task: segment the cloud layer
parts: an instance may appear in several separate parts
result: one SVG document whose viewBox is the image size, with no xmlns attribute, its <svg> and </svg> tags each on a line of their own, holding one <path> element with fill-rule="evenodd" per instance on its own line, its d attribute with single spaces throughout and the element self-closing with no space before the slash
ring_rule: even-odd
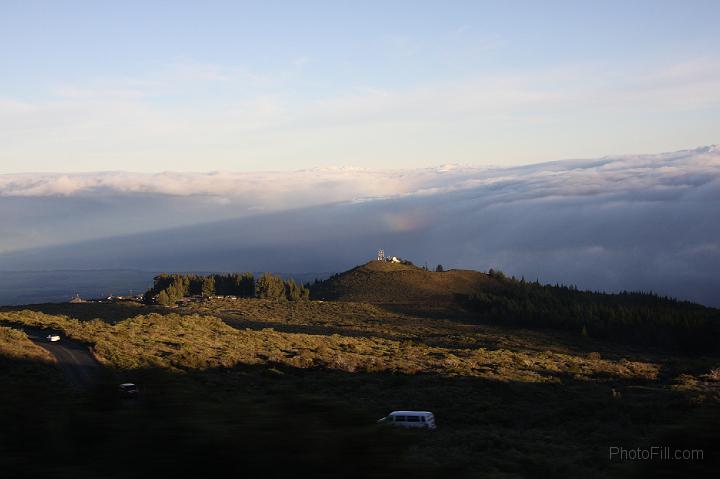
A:
<svg viewBox="0 0 720 479">
<path fill-rule="evenodd" d="M 284 172 L 233 172 L 187 173 L 167 172 L 152 174 L 121 172 L 80 173 L 76 174 L 34 173 L 0 175 L 0 197 L 98 197 L 152 195 L 180 197 L 203 196 L 217 198 L 221 201 L 242 201 L 254 209 L 295 207 L 340 201 L 352 201 L 370 198 L 436 193 L 499 184 L 521 183 L 528 194 L 538 196 L 555 195 L 585 195 L 598 193 L 602 190 L 632 190 L 641 188 L 645 184 L 653 188 L 670 187 L 686 183 L 697 184 L 704 176 L 716 174 L 720 149 L 716 145 L 696 149 L 663 154 L 607 157 L 596 160 L 568 160 L 513 168 L 473 167 L 450 164 L 433 168 L 401 170 L 375 170 L 355 168 L 321 168 Z M 291 195 L 295 197 L 290 205 L 288 199 Z"/>
<path fill-rule="evenodd" d="M 62 269 L 132 268 L 156 270 L 270 270 L 290 272 L 338 271 L 371 258 L 377 248 L 423 263 L 482 269 L 498 267 L 516 275 L 551 282 L 576 283 L 579 287 L 604 290 L 645 289 L 719 306 L 720 227 L 720 148 L 707 147 L 672 153 L 557 162 L 514 168 L 475 168 L 453 167 L 402 171 L 330 170 L 252 174 L 186 174 L 136 175 L 120 173 L 3 178 L 0 209 L 23 211 L 2 224 L 6 252 L 15 249 L 23 238 L 25 246 L 40 234 L 68 244 L 0 255 L 0 269 Z M 76 243 L 101 234 L 114 237 Z M 114 231 L 119 224 L 127 229 Z"/>
<path fill-rule="evenodd" d="M 284 198 L 289 192 L 297 195 L 301 205 L 312 203 L 351 200 L 369 196 L 381 196 L 414 193 L 424 189 L 449 186 L 481 176 L 487 169 L 450 166 L 413 170 L 395 170 L 383 171 L 352 168 L 324 168 L 287 172 L 237 173 L 233 172 L 187 173 L 168 172 L 153 174 L 114 172 L 79 174 L 18 174 L 0 175 L 0 196 L 11 197 L 34 197 L 71 196 L 82 197 L 143 194 L 177 196 L 211 196 L 229 200 L 244 199 L 258 208 L 278 203 L 276 198 Z"/>
</svg>

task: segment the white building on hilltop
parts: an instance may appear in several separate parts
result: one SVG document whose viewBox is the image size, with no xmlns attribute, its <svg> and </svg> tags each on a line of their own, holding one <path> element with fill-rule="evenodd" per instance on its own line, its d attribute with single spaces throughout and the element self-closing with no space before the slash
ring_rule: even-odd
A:
<svg viewBox="0 0 720 479">
<path fill-rule="evenodd" d="M 390 257 L 385 255 L 384 249 L 379 249 L 377 253 L 377 261 L 387 262 L 394 263 L 400 263 L 402 262 L 398 257 L 394 256 Z"/>
</svg>

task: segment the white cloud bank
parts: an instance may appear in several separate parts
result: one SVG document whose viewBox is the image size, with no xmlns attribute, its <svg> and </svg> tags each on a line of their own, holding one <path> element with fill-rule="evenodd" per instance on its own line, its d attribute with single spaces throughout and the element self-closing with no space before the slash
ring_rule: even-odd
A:
<svg viewBox="0 0 720 479">
<path fill-rule="evenodd" d="M 179 196 L 211 196 L 229 199 L 247 198 L 257 207 L 275 203 L 274 198 L 283 198 L 290 192 L 296 195 L 300 205 L 314 204 L 320 202 L 345 201 L 367 196 L 380 196 L 412 193 L 439 184 L 447 185 L 477 176 L 486 169 L 448 167 L 400 171 L 382 171 L 351 168 L 330 168 L 283 172 L 237 173 L 233 172 L 181 173 L 168 172 L 152 174 L 113 172 L 78 174 L 20 174 L 0 175 L 0 196 L 35 197 L 62 196 L 104 196 L 141 194 Z"/>
<path fill-rule="evenodd" d="M 121 172 L 81 173 L 73 174 L 37 173 L 0 175 L 0 197 L 116 197 L 144 195 L 159 195 L 183 197 L 200 196 L 213 197 L 230 202 L 241 201 L 249 208 L 258 210 L 291 208 L 342 201 L 353 201 L 372 198 L 438 193 L 502 183 L 520 182 L 525 185 L 528 195 L 581 195 L 646 187 L 659 189 L 681 186 L 686 182 L 717 174 L 720 158 L 720 147 L 708 146 L 696 149 L 663 154 L 608 157 L 595 160 L 569 160 L 513 168 L 473 167 L 456 165 L 404 170 L 376 170 L 353 168 L 321 168 L 284 172 L 229 172 L 189 173 L 166 172 L 153 174 Z"/>
</svg>

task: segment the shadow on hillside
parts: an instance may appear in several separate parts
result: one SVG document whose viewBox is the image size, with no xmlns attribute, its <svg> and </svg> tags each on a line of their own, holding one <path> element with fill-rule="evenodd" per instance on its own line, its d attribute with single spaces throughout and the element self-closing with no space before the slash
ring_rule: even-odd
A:
<svg viewBox="0 0 720 479">
<path fill-rule="evenodd" d="M 380 308 L 390 313 L 407 315 L 427 319 L 444 319 L 463 322 L 472 322 L 477 315 L 471 313 L 464 309 L 458 304 L 450 302 L 410 302 L 406 303 L 371 303 Z"/>
<path fill-rule="evenodd" d="M 315 335 L 327 336 L 336 334 L 351 337 L 379 338 L 399 341 L 405 339 L 397 335 L 386 334 L 337 326 L 296 324 L 277 321 L 256 321 L 244 319 L 226 318 L 221 314 L 216 316 L 220 317 L 226 324 L 237 329 L 246 329 L 259 330 L 271 328 L 279 332 Z"/>
<path fill-rule="evenodd" d="M 441 477 L 440 468 L 431 464 L 419 464 L 406 458 L 408 450 L 418 441 L 418 436 L 380 428 L 365 414 L 338 401 L 315 396 L 304 390 L 285 391 L 285 383 L 277 384 L 276 373 L 265 368 L 248 367 L 177 374 L 164 370 L 106 371 L 93 389 L 86 394 L 74 394 L 57 381 L 59 372 L 52 364 L 15 360 L 0 356 L 0 377 L 10 393 L 0 396 L 0 410 L 3 414 L 3 426 L 0 430 L 0 467 L 5 477 L 34 477 L 41 476 L 87 478 L 114 477 L 347 477 L 351 478 L 374 477 Z M 140 387 L 142 393 L 136 398 L 121 397 L 117 390 L 117 383 L 134 380 Z"/>
<path fill-rule="evenodd" d="M 511 348 L 518 351 L 539 353 L 550 351 L 578 355 L 585 355 L 602 351 L 602 358 L 615 360 L 624 359 L 644 361 L 657 359 L 647 359 L 667 356 L 667 352 L 651 348 L 623 345 L 621 349 L 613 342 L 585 338 L 567 331 L 544 328 L 530 329 L 526 327 L 485 322 L 480 322 L 476 318 L 463 324 L 469 329 L 457 330 L 443 330 L 441 325 L 437 331 L 426 330 L 416 334 L 408 334 L 412 329 L 398 332 L 394 328 L 398 323 L 387 324 L 391 328 L 379 330 L 371 325 L 360 323 L 348 326 L 301 324 L 269 319 L 265 321 L 245 319 L 222 311 L 214 314 L 231 327 L 242 330 L 247 328 L 258 331 L 269 328 L 279 332 L 324 336 L 337 335 L 359 338 L 375 338 L 402 342 L 408 340 L 425 346 L 459 350 L 484 348 L 489 351 Z M 457 337 L 462 334 L 472 334 L 472 342 L 458 341 Z M 190 315 L 198 312 L 179 309 L 176 313 Z M 412 325 L 412 316 L 402 319 Z M 508 344 L 508 338 L 512 338 L 512 344 Z"/>
<path fill-rule="evenodd" d="M 507 349 L 508 345 L 501 342 L 507 335 L 522 332 L 527 336 L 532 335 L 532 340 L 516 340 L 514 346 L 518 351 L 545 352 L 549 350 L 579 355 L 595 352 L 599 349 L 606 351 L 611 344 L 587 340 L 581 341 L 577 336 L 566 332 L 551 331 L 534 331 L 523 328 L 514 328 L 509 326 L 485 325 L 470 325 L 486 328 L 472 331 L 475 335 L 471 344 L 456 341 L 451 339 L 459 333 L 449 331 L 410 336 L 349 327 L 318 325 L 295 324 L 278 321 L 255 321 L 244 319 L 228 318 L 216 314 L 228 325 L 239 330 L 248 329 L 259 331 L 269 328 L 281 333 L 302 334 L 321 336 L 338 335 L 357 338 L 375 338 L 401 342 L 410 340 L 414 343 L 430 347 L 436 347 L 452 350 L 461 350 L 482 348 L 489 351 Z M 647 352 L 640 349 L 630 350 L 626 348 L 619 352 L 612 354 L 602 353 L 606 359 L 645 359 Z M 488 333 L 488 328 L 492 328 L 492 335 Z"/>
<path fill-rule="evenodd" d="M 269 364 L 176 373 L 158 369 L 120 371 L 106 370 L 91 392 L 75 396 L 57 384 L 58 371 L 51 365 L 0 358 L 0 378 L 9 394 L 0 395 L 4 423 L 0 431 L 0 468 L 9 475 L 67 475 L 75 478 L 96 477 L 301 477 L 307 473 L 314 477 L 509 477 L 657 477 L 680 474 L 690 477 L 715 477 L 718 462 L 715 426 L 718 410 L 701 407 L 668 390 L 637 396 L 626 383 L 613 384 L 625 393 L 621 400 L 610 396 L 609 385 L 564 378 L 561 385 L 490 381 L 477 378 L 336 371 L 318 368 L 301 369 Z M 672 463 L 657 461 L 643 464 L 608 460 L 609 446 L 635 448 L 653 445 L 704 448 L 705 461 Z M 439 430 L 406 432 L 377 426 L 374 420 L 395 409 L 433 410 L 438 420 Z M 141 389 L 139 398 L 129 399 L 117 395 L 118 382 L 135 381 Z"/>
</svg>

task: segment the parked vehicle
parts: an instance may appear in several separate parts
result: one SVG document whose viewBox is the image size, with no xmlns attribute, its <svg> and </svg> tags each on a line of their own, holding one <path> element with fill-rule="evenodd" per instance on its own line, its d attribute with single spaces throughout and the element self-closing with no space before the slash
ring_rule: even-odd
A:
<svg viewBox="0 0 720 479">
<path fill-rule="evenodd" d="M 418 428 L 435 429 L 436 425 L 434 416 L 432 412 L 424 411 L 393 411 L 385 417 L 378 420 L 378 423 L 387 424 L 408 428 Z"/>
<path fill-rule="evenodd" d="M 50 342 L 56 342 L 61 340 L 59 339 L 61 339 L 59 335 L 55 335 L 51 334 L 46 337 L 46 339 Z"/>
<path fill-rule="evenodd" d="M 139 391 L 138 387 L 133 383 L 124 383 L 119 386 L 119 391 L 124 395 L 132 397 L 138 395 Z"/>
</svg>

